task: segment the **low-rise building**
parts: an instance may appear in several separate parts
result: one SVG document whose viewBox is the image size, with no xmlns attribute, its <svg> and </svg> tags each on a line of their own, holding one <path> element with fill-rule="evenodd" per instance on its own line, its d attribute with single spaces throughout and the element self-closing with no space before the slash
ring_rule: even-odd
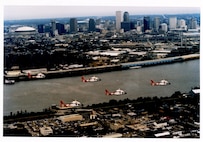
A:
<svg viewBox="0 0 203 142">
<path fill-rule="evenodd" d="M 53 132 L 53 131 L 51 127 L 42 127 L 40 128 L 40 132 L 43 136 L 47 136 L 54 133 Z"/>
<path fill-rule="evenodd" d="M 79 121 L 83 120 L 83 116 L 79 114 L 72 114 L 70 115 L 66 115 L 58 117 L 58 119 L 62 121 L 63 123 L 73 121 Z"/>
</svg>

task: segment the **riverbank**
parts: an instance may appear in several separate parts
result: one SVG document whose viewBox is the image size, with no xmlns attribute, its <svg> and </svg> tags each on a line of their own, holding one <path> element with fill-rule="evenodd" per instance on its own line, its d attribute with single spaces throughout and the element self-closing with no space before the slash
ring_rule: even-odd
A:
<svg viewBox="0 0 203 142">
<path fill-rule="evenodd" d="M 24 81 L 29 80 L 44 79 L 57 78 L 73 76 L 77 76 L 90 74 L 97 73 L 107 72 L 123 70 L 130 69 L 133 67 L 139 66 L 140 67 L 145 67 L 158 65 L 175 63 L 178 62 L 183 62 L 189 60 L 199 59 L 200 58 L 200 54 L 189 54 L 191 55 L 186 55 L 182 56 L 165 58 L 162 59 L 150 60 L 135 62 L 131 62 L 118 64 L 101 66 L 93 67 L 77 68 L 62 70 L 63 69 L 57 70 L 53 70 L 49 71 L 45 68 L 43 69 L 39 69 L 21 70 L 22 71 L 17 70 L 11 71 L 7 71 L 7 72 L 4 76 L 5 79 L 12 79 L 16 81 L 20 81 L 22 80 Z M 35 76 L 40 73 L 44 75 L 44 77 L 40 78 L 33 77 L 31 76 Z M 29 76 L 28 74 L 29 71 Z"/>
<path fill-rule="evenodd" d="M 96 104 L 84 107 L 81 109 L 74 109 L 64 114 L 58 115 L 50 109 L 47 109 L 42 112 L 31 113 L 19 112 L 18 114 L 10 116 L 4 116 L 4 136 L 22 136 L 26 130 L 28 131 L 27 136 L 49 136 L 83 137 L 83 136 L 90 137 L 108 137 L 110 133 L 115 134 L 119 133 L 119 137 L 153 138 L 163 137 L 168 138 L 199 138 L 199 115 L 200 111 L 199 100 L 199 94 L 194 93 L 192 90 L 187 94 L 177 91 L 169 97 L 141 97 L 134 100 L 126 99 L 118 101 L 111 99 L 108 103 Z M 45 135 L 42 130 L 44 127 L 52 131 Z"/>
</svg>

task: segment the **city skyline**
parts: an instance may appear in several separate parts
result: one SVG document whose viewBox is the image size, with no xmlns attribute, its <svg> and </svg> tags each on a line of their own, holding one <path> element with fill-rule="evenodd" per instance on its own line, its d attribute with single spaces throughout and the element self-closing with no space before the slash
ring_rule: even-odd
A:
<svg viewBox="0 0 203 142">
<path fill-rule="evenodd" d="M 95 16 L 99 16 L 97 17 L 104 16 L 115 16 L 115 11 L 120 11 L 125 12 L 125 11 L 129 12 L 129 15 L 142 15 L 163 14 L 189 14 L 200 13 L 200 8 L 198 7 L 148 7 L 128 6 L 41 6 L 24 6 L 20 5 L 16 6 L 10 6 L 6 5 L 8 6 L 4 6 L 4 20 L 19 20 L 30 19 L 57 18 L 78 17 Z"/>
</svg>

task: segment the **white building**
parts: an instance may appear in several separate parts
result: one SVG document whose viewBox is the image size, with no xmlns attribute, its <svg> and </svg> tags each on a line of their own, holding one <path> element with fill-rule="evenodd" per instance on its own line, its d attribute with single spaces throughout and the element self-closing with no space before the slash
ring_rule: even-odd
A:
<svg viewBox="0 0 203 142">
<path fill-rule="evenodd" d="M 160 21 L 160 17 L 155 17 L 154 20 L 154 30 L 157 31 L 159 30 Z"/>
<path fill-rule="evenodd" d="M 122 12 L 120 11 L 116 11 L 116 30 L 119 32 L 121 29 L 121 23 L 123 20 Z"/>
<path fill-rule="evenodd" d="M 167 32 L 168 31 L 168 27 L 166 23 L 162 23 L 161 26 L 160 30 L 164 32 Z"/>
<path fill-rule="evenodd" d="M 187 30 L 187 28 L 186 21 L 184 19 L 180 19 L 179 21 L 178 19 L 178 28 L 182 29 L 183 30 Z"/>
<path fill-rule="evenodd" d="M 47 136 L 54 133 L 53 132 L 53 131 L 51 127 L 42 127 L 40 128 L 40 132 L 43 136 Z"/>
<path fill-rule="evenodd" d="M 169 29 L 171 30 L 175 30 L 177 26 L 177 17 L 170 17 L 169 20 Z"/>
</svg>

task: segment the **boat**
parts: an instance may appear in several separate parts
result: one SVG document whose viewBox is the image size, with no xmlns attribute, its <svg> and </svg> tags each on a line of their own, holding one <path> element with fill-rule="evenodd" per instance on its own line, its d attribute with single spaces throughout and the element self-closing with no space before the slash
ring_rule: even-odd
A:
<svg viewBox="0 0 203 142">
<path fill-rule="evenodd" d="M 7 79 L 5 79 L 4 82 L 4 84 L 15 84 L 15 80 Z"/>
<path fill-rule="evenodd" d="M 130 67 L 130 69 L 139 69 L 143 67 L 141 66 L 134 66 Z"/>
<path fill-rule="evenodd" d="M 33 76 L 34 78 L 41 79 L 46 77 L 43 73 L 39 73 L 35 76 Z"/>
</svg>

